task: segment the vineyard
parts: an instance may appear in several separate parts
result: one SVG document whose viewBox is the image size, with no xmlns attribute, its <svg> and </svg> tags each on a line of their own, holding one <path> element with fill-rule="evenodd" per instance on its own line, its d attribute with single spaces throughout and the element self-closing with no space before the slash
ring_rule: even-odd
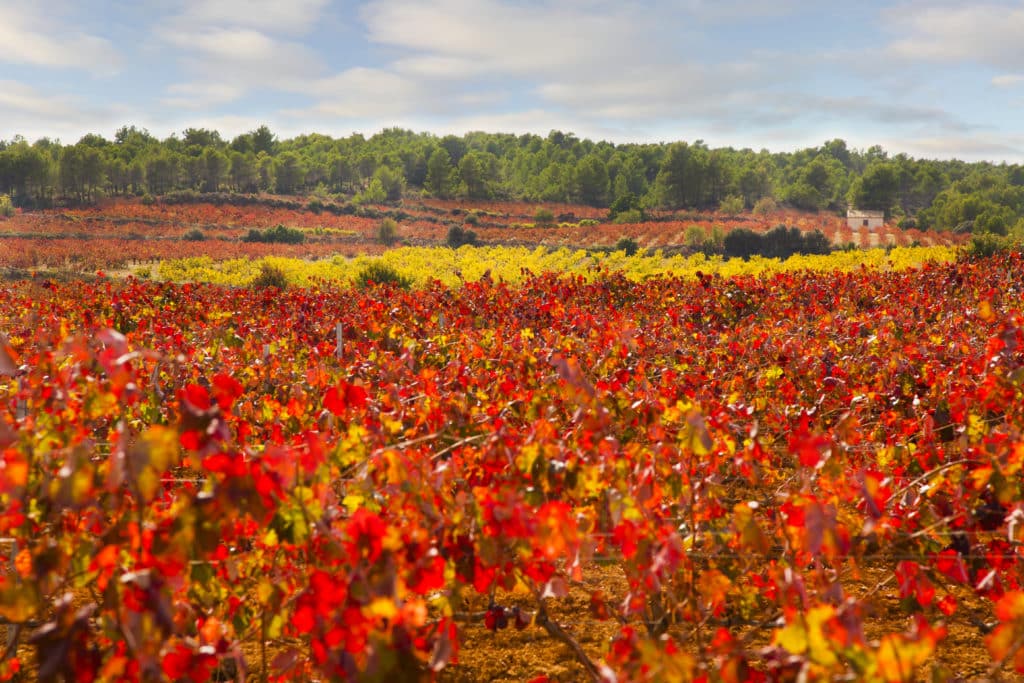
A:
<svg viewBox="0 0 1024 683">
<path fill-rule="evenodd" d="M 102 277 L 63 282 L 40 275 L 0 285 L 0 537 L 12 564 L 0 576 L 0 616 L 8 638 L 0 679 L 57 681 L 358 680 L 885 680 L 992 678 L 1024 669 L 1024 593 L 1021 556 L 1024 352 L 1024 256 L 926 259 L 927 249 L 866 253 L 867 265 L 845 264 L 846 252 L 820 258 L 818 269 L 767 267 L 758 274 L 695 268 L 639 273 L 562 251 L 564 273 L 521 270 L 506 280 L 483 248 L 455 251 L 471 278 L 419 277 L 412 291 L 379 286 L 355 290 L 343 279 L 296 271 L 287 290 Z M 533 251 L 513 252 L 510 261 L 528 265 Z"/>
<path fill-rule="evenodd" d="M 471 229 L 485 246 L 562 249 L 614 248 L 620 239 L 630 239 L 646 250 L 693 251 L 693 242 L 742 227 L 762 233 L 781 223 L 806 232 L 820 230 L 831 244 L 865 249 L 920 246 L 951 246 L 963 244 L 969 236 L 888 226 L 878 231 L 852 230 L 834 215 L 779 211 L 764 217 L 658 212 L 643 223 L 617 224 L 607 221 L 607 211 L 576 205 L 539 205 L 505 202 L 406 201 L 399 207 L 331 207 L 337 211 L 309 210 L 308 205 L 280 199 L 275 205 L 259 204 L 204 203 L 182 204 L 117 200 L 87 208 L 25 212 L 0 222 L 0 267 L 23 269 L 57 269 L 84 272 L 127 269 L 147 262 L 207 256 L 215 260 L 280 256 L 307 260 L 382 253 L 384 249 L 375 235 L 383 217 L 397 220 L 397 242 L 412 246 L 442 246 L 451 227 Z M 272 244 L 244 241 L 249 230 L 270 228 L 279 225 L 302 232 L 304 239 L 301 244 Z M 544 209 L 554 217 L 550 224 L 537 224 L 536 209 Z"/>
</svg>

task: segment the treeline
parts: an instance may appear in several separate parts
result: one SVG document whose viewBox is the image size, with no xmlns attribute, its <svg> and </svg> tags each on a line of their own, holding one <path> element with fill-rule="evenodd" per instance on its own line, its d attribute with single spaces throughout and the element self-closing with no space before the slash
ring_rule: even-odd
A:
<svg viewBox="0 0 1024 683">
<path fill-rule="evenodd" d="M 344 197 L 345 201 L 383 203 L 417 193 L 441 198 L 496 199 L 582 203 L 600 207 L 626 207 L 636 215 L 647 209 L 750 209 L 775 203 L 804 210 L 843 212 L 848 208 L 883 210 L 907 227 L 1002 232 L 1021 228 L 1024 215 L 1024 166 L 915 159 L 902 154 L 890 156 L 877 145 L 866 150 L 851 149 L 839 138 L 815 147 L 787 153 L 709 147 L 701 141 L 652 144 L 615 144 L 582 139 L 556 130 L 545 136 L 486 133 L 440 136 L 390 128 L 368 138 L 358 134 L 340 139 L 314 133 L 280 141 L 265 125 L 227 141 L 216 131 L 193 128 L 162 140 L 131 125 L 118 129 L 112 141 L 93 133 L 68 146 L 48 139 L 0 141 L 0 194 L 10 195 L 16 206 L 39 207 L 65 203 L 86 203 L 114 195 L 160 195 L 174 191 L 258 193 Z"/>
</svg>

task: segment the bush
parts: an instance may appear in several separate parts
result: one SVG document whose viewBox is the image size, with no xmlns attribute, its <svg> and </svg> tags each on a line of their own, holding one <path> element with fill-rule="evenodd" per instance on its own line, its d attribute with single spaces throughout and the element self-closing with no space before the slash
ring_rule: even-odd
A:
<svg viewBox="0 0 1024 683">
<path fill-rule="evenodd" d="M 751 230 L 744 228 L 731 230 L 724 238 L 724 249 L 726 256 L 731 257 L 748 258 L 754 255 L 762 253 L 764 246 L 764 242 L 761 235 Z"/>
<path fill-rule="evenodd" d="M 734 216 L 740 214 L 745 207 L 745 205 L 743 197 L 739 195 L 729 195 L 720 202 L 719 209 L 723 214 Z"/>
<path fill-rule="evenodd" d="M 156 201 L 152 195 L 147 192 L 142 195 L 141 199 L 141 203 L 145 206 L 149 206 L 153 205 Z"/>
<path fill-rule="evenodd" d="M 465 229 L 460 226 L 454 225 L 449 230 L 446 237 L 446 244 L 452 248 L 457 248 L 464 245 L 476 245 L 478 240 L 477 235 L 474 231 Z"/>
<path fill-rule="evenodd" d="M 313 198 L 308 201 L 306 206 L 307 210 L 313 213 L 318 215 L 323 212 L 325 208 L 325 204 L 321 199 L 317 198 Z"/>
<path fill-rule="evenodd" d="M 976 257 L 988 257 L 1013 248 L 1015 244 L 1015 240 L 1006 237 L 991 233 L 980 233 L 972 236 L 971 240 L 966 249 L 968 255 Z"/>
<path fill-rule="evenodd" d="M 261 271 L 253 280 L 249 285 L 254 289 L 259 289 L 276 288 L 280 290 L 286 289 L 288 284 L 286 276 L 283 270 L 278 267 L 264 263 L 261 267 Z"/>
<path fill-rule="evenodd" d="M 305 240 L 305 233 L 301 230 L 292 228 L 288 228 L 280 224 L 261 232 L 257 229 L 250 229 L 243 241 L 248 242 L 292 244 L 302 244 Z"/>
<path fill-rule="evenodd" d="M 803 243 L 799 253 L 808 254 L 829 254 L 832 250 L 832 245 L 829 239 L 819 229 L 815 229 L 814 231 L 803 236 Z"/>
<path fill-rule="evenodd" d="M 701 226 L 695 225 L 691 225 L 686 228 L 684 235 L 685 244 L 692 249 L 701 249 L 704 245 L 708 238 L 707 232 Z"/>
<path fill-rule="evenodd" d="M 549 227 L 555 224 L 555 217 L 553 212 L 549 209 L 542 207 L 538 207 L 534 214 L 534 222 L 539 227 Z"/>
<path fill-rule="evenodd" d="M 199 228 L 195 228 L 185 233 L 182 240 L 189 241 L 203 241 L 206 239 L 206 235 Z"/>
<path fill-rule="evenodd" d="M 395 220 L 389 217 L 385 217 L 378 226 L 377 233 L 377 237 L 378 241 L 386 246 L 390 246 L 397 240 L 397 224 Z"/>
<path fill-rule="evenodd" d="M 803 234 L 798 228 L 779 225 L 763 235 L 744 228 L 732 230 L 725 236 L 723 244 L 726 256 L 746 258 L 757 255 L 784 260 L 795 254 L 827 254 L 831 252 L 831 245 L 823 233 L 817 230 L 812 233 Z"/>
<path fill-rule="evenodd" d="M 631 224 L 643 222 L 644 218 L 643 212 L 639 209 L 629 209 L 616 214 L 612 221 L 615 224 Z"/>
<path fill-rule="evenodd" d="M 709 251 L 719 252 L 723 251 L 724 247 L 725 230 L 720 224 L 714 224 L 711 228 L 710 232 L 704 246 L 705 251 Z"/>
<path fill-rule="evenodd" d="M 15 211 L 9 195 L 4 194 L 0 196 L 0 217 L 10 217 L 14 215 Z"/>
<path fill-rule="evenodd" d="M 615 199 L 610 206 L 608 218 L 613 221 L 622 223 L 631 222 L 642 222 L 645 218 L 644 212 L 639 198 L 634 193 L 629 192 Z M 640 216 L 639 220 L 616 221 L 616 218 L 622 213 L 632 211 L 638 212 Z"/>
<path fill-rule="evenodd" d="M 591 227 L 600 225 L 600 220 L 595 219 L 584 218 L 586 219 L 581 219 L 578 223 L 578 227 Z"/>
<path fill-rule="evenodd" d="M 479 214 L 475 210 L 469 212 L 464 220 L 464 224 L 467 225 L 477 226 L 479 223 Z"/>
<path fill-rule="evenodd" d="M 622 237 L 617 242 L 615 248 L 618 252 L 620 250 L 625 252 L 627 256 L 632 256 L 636 254 L 639 248 L 638 244 L 634 239 L 627 237 Z"/>
<path fill-rule="evenodd" d="M 389 286 L 404 289 L 409 289 L 413 282 L 411 278 L 402 274 L 395 268 L 379 261 L 374 261 L 362 268 L 357 275 L 355 281 L 360 288 L 366 288 L 375 284 Z"/>
<path fill-rule="evenodd" d="M 777 204 L 774 198 L 766 196 L 758 200 L 754 205 L 752 210 L 754 214 L 761 216 L 766 216 L 776 211 L 777 209 Z"/>
<path fill-rule="evenodd" d="M 352 201 L 357 205 L 370 204 L 383 204 L 388 198 L 387 192 L 382 183 L 378 178 L 373 178 L 366 189 L 355 196 Z"/>
</svg>

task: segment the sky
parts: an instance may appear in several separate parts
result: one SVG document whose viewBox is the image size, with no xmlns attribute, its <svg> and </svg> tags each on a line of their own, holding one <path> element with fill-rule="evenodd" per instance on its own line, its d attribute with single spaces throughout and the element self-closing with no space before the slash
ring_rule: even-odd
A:
<svg viewBox="0 0 1024 683">
<path fill-rule="evenodd" d="M 689 0 L 624 2 L 617 0 L 4 0 L 0 4 L 0 139 L 49 137 L 71 144 L 88 132 L 111 137 L 121 125 L 136 125 L 161 138 L 194 127 L 217 129 L 226 140 L 266 123 L 281 139 L 314 132 L 340 137 L 394 126 L 444 135 L 475 131 L 546 134 L 556 129 L 593 139 L 620 142 L 704 141 L 710 146 L 791 151 L 841 137 L 858 150 L 879 144 L 889 152 L 929 158 L 1023 162 L 1024 151 L 1024 2 L 825 0 Z"/>
</svg>

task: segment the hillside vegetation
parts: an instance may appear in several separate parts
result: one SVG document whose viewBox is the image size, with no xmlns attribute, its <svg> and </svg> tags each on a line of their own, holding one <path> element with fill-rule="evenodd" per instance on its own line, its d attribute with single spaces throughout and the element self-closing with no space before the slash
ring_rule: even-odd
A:
<svg viewBox="0 0 1024 683">
<path fill-rule="evenodd" d="M 163 140 L 133 126 L 124 126 L 109 140 L 93 133 L 70 145 L 44 138 L 31 143 L 21 138 L 0 142 L 0 191 L 21 207 L 84 204 L 111 195 L 159 196 L 169 193 L 269 193 L 307 197 L 312 207 L 341 199 L 356 205 L 394 202 L 411 195 L 438 198 L 577 203 L 608 210 L 609 217 L 637 223 L 652 209 L 680 209 L 769 212 L 779 205 L 800 210 L 842 212 L 851 207 L 882 210 L 901 226 L 963 231 L 1024 232 L 1024 166 L 915 159 L 902 154 L 891 156 L 879 146 L 857 151 L 840 139 L 792 152 L 708 147 L 703 141 L 648 144 L 618 144 L 579 139 L 572 134 L 553 130 L 548 136 L 471 132 L 459 138 L 389 128 L 368 138 L 358 133 L 341 139 L 315 133 L 281 141 L 265 126 L 228 140 L 212 129 L 191 128 Z"/>
</svg>

